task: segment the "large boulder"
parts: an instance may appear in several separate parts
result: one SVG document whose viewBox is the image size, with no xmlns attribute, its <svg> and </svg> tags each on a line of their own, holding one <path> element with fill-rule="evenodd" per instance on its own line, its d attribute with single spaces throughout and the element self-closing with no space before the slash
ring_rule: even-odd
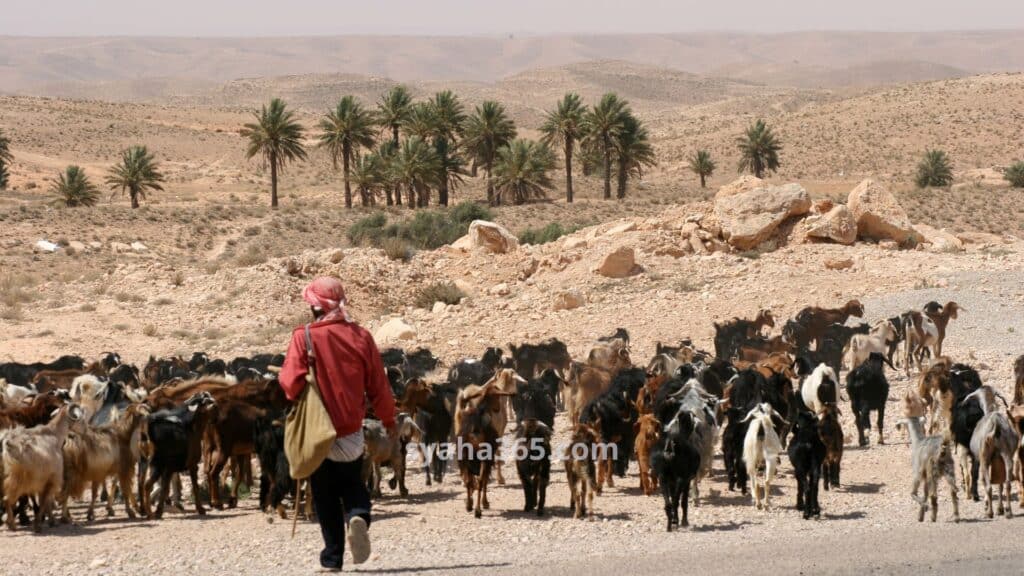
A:
<svg viewBox="0 0 1024 576">
<path fill-rule="evenodd" d="M 894 195 L 881 185 L 871 179 L 866 179 L 850 192 L 847 204 L 857 224 L 858 236 L 863 239 L 876 240 L 892 240 L 902 245 L 907 243 L 910 239 L 918 236 L 906 213 L 897 201 Z"/>
<path fill-rule="evenodd" d="M 394 318 L 381 325 L 374 333 L 374 339 L 378 345 L 385 345 L 400 341 L 406 341 L 416 339 L 417 333 L 415 329 L 400 318 Z"/>
<path fill-rule="evenodd" d="M 837 205 L 820 214 L 813 214 L 805 218 L 806 236 L 818 240 L 826 240 L 846 245 L 854 244 L 857 237 L 857 224 L 850 210 L 844 205 Z"/>
<path fill-rule="evenodd" d="M 805 214 L 810 210 L 811 200 L 805 189 L 797 183 L 780 186 L 767 186 L 746 191 L 729 196 L 719 197 L 715 200 L 714 213 L 721 225 L 724 238 L 734 247 L 741 250 L 753 249 L 769 238 L 776 228 L 788 218 Z"/>
<path fill-rule="evenodd" d="M 617 249 L 608 254 L 604 257 L 597 270 L 600 275 L 611 278 L 624 278 L 635 274 L 639 272 L 639 266 L 637 266 L 635 259 L 635 253 L 633 248 L 623 246 Z"/>
<path fill-rule="evenodd" d="M 519 246 L 519 240 L 502 226 L 492 222 L 481 220 L 475 220 L 470 224 L 468 234 L 469 242 L 472 248 L 479 249 L 492 253 L 501 254 L 507 253 L 517 250 Z"/>
<path fill-rule="evenodd" d="M 715 195 L 715 199 L 723 198 L 750 191 L 755 189 L 764 187 L 765 185 L 763 180 L 752 175 L 742 175 L 734 181 L 719 188 Z"/>
</svg>

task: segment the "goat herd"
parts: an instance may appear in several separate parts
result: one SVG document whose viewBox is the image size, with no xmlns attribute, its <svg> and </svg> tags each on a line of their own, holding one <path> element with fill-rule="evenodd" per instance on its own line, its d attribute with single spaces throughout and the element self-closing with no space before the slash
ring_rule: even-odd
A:
<svg viewBox="0 0 1024 576">
<path fill-rule="evenodd" d="M 598 339 L 584 361 L 574 361 L 560 340 L 487 349 L 480 359 L 464 359 L 449 367 L 445 381 L 428 382 L 441 363 L 429 350 L 385 349 L 381 357 L 400 411 L 393 438 L 370 414 L 365 422 L 364 478 L 373 495 L 379 497 L 383 466 L 394 469 L 389 485 L 404 497 L 407 454 L 419 453 L 428 484 L 441 481 L 450 460 L 456 460 L 466 491 L 466 509 L 481 517 L 492 473 L 503 484 L 502 461 L 513 460 L 524 491 L 524 511 L 544 515 L 552 458 L 564 461 L 574 518 L 593 515 L 595 496 L 625 474 L 632 457 L 637 460 L 643 494 L 662 493 L 668 529 L 688 525 L 688 504 L 697 501 L 719 444 L 730 489 L 747 493 L 750 482 L 756 508 L 769 508 L 772 483 L 785 450 L 797 481 L 796 507 L 807 518 L 821 516 L 818 490 L 839 486 L 843 447 L 838 373 L 847 366 L 846 388 L 861 447 L 869 444 L 870 412 L 877 411 L 878 444 L 884 443 L 883 422 L 889 390 L 885 367 L 919 371 L 917 390 L 902 397 L 902 421 L 911 436 L 912 493 L 922 521 L 929 508 L 935 522 L 939 478 L 948 480 L 955 519 L 959 519 L 954 460 L 956 452 L 965 490 L 977 500 L 979 480 L 984 486 L 987 515 L 993 516 L 992 487 L 997 487 L 1000 514 L 1010 515 L 1011 480 L 1024 481 L 1020 429 L 1024 422 L 1024 356 L 1018 359 L 1013 407 L 972 368 L 941 355 L 947 326 L 960 310 L 955 302 L 937 303 L 870 325 L 847 326 L 849 318 L 864 316 L 863 305 L 854 300 L 837 309 L 805 307 L 772 338 L 763 333 L 776 326 L 771 311 L 715 325 L 714 354 L 703 352 L 686 339 L 673 346 L 658 343 L 653 357 L 643 368 L 633 366 L 627 330 Z M 189 357 L 151 358 L 141 370 L 108 352 L 93 363 L 68 355 L 49 363 L 0 363 L 0 492 L 9 529 L 29 524 L 29 507 L 34 510 L 33 529 L 71 519 L 69 501 L 90 492 L 87 520 L 92 520 L 97 499 L 104 498 L 107 515 L 114 515 L 114 501 L 123 500 L 127 515 L 160 518 L 167 503 L 182 509 L 180 474 L 188 473 L 196 512 L 236 505 L 241 486 L 253 485 L 252 455 L 258 457 L 260 509 L 287 516 L 283 501 L 292 494 L 298 511 L 301 492 L 289 476 L 283 448 L 283 420 L 289 405 L 274 376 L 284 357 L 270 354 L 224 361 L 198 352 Z M 555 414 L 564 409 L 570 427 L 567 445 L 553 446 Z M 516 431 L 512 446 L 501 446 L 509 426 Z"/>
</svg>

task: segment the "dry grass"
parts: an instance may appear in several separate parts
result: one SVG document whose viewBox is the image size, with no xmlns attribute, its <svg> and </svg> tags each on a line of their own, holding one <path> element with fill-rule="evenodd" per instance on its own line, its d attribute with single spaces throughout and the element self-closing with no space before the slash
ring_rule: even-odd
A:
<svg viewBox="0 0 1024 576">
<path fill-rule="evenodd" d="M 6 273 L 0 276 L 0 303 L 9 308 L 14 308 L 32 301 L 36 298 L 32 290 L 38 283 L 35 277 L 29 274 L 17 273 Z"/>
</svg>

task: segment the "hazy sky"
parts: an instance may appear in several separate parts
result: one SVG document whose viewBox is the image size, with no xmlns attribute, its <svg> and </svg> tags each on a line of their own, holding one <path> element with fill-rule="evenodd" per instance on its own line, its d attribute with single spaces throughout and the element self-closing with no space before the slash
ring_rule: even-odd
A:
<svg viewBox="0 0 1024 576">
<path fill-rule="evenodd" d="M 75 36 L 114 35 L 234 36 L 365 34 L 511 34 L 682 32 L 700 30 L 729 30 L 771 32 L 798 30 L 916 30 L 1024 28 L 1024 0 L 594 0 L 578 1 L 556 0 L 154 0 L 4 0 L 0 14 L 0 35 Z"/>
</svg>

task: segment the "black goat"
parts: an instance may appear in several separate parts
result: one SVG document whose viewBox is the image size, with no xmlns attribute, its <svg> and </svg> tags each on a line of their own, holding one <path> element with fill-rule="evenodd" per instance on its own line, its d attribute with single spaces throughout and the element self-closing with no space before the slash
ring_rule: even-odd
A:
<svg viewBox="0 0 1024 576">
<path fill-rule="evenodd" d="M 690 487 L 700 468 L 701 462 L 699 449 L 691 439 L 695 426 L 692 414 L 685 410 L 680 410 L 664 428 L 664 433 L 655 445 L 650 457 L 650 465 L 659 481 L 663 496 L 668 532 L 672 530 L 673 526 L 688 526 L 688 508 Z M 680 505 L 682 509 L 682 519 L 678 518 Z"/>
<path fill-rule="evenodd" d="M 598 342 L 609 342 L 615 340 L 620 340 L 624 341 L 628 345 L 630 342 L 630 337 L 629 332 L 624 328 L 618 327 L 614 333 L 608 336 L 603 336 L 598 338 Z"/>
<path fill-rule="evenodd" d="M 269 416 L 257 418 L 254 423 L 254 449 L 260 465 L 260 492 L 259 499 L 261 512 L 276 511 L 282 519 L 288 518 L 282 502 L 287 494 L 295 492 L 295 484 L 289 473 L 289 466 L 284 450 L 284 432 L 283 415 L 279 414 L 276 418 Z"/>
<path fill-rule="evenodd" d="M 509 344 L 513 367 L 520 376 L 528 380 L 533 378 L 538 373 L 547 369 L 552 369 L 564 372 L 568 370 L 572 363 L 572 359 L 565 344 L 554 338 L 538 344 L 524 344 L 520 346 Z"/>
<path fill-rule="evenodd" d="M 516 417 L 516 422 L 520 424 L 527 420 L 538 420 L 547 426 L 550 430 L 554 430 L 555 402 L 552 394 L 550 380 L 557 379 L 557 375 L 553 371 L 547 370 L 540 377 L 525 383 L 518 383 L 516 393 L 512 398 L 512 404 Z M 554 389 L 557 393 L 557 381 Z"/>
<path fill-rule="evenodd" d="M 502 363 L 503 349 L 491 347 L 486 349 L 481 359 L 467 359 L 461 360 L 451 367 L 448 374 L 448 382 L 459 390 L 470 385 L 484 385 L 496 372 Z"/>
<path fill-rule="evenodd" d="M 536 511 L 536 516 L 543 516 L 545 504 L 547 487 L 550 480 L 551 456 L 552 452 L 551 443 L 552 429 L 543 422 L 532 418 L 525 419 L 517 432 L 516 439 L 517 445 L 522 445 L 525 452 L 516 459 L 516 468 L 522 484 L 525 499 L 524 512 Z"/>
<path fill-rule="evenodd" d="M 438 483 L 442 482 L 449 458 L 453 455 L 448 454 L 445 447 L 449 441 L 453 426 L 452 406 L 454 406 L 454 390 L 450 387 L 435 385 L 430 387 L 425 400 L 417 406 L 415 420 L 422 433 L 422 442 L 425 447 L 424 453 L 427 461 L 424 465 L 424 472 L 426 476 L 426 485 L 431 485 L 432 480 Z"/>
<path fill-rule="evenodd" d="M 860 446 L 867 446 L 869 442 L 867 434 L 870 430 L 870 414 L 872 410 L 877 411 L 878 444 L 884 444 L 883 430 L 885 409 L 890 387 L 884 372 L 884 364 L 895 370 L 893 366 L 885 356 L 873 351 L 866 360 L 847 374 L 847 388 L 855 421 L 857 427 Z"/>
<path fill-rule="evenodd" d="M 30 384 L 37 373 L 43 371 L 84 370 L 85 362 L 82 357 L 74 355 L 64 355 L 52 362 L 24 364 L 13 362 L 0 364 L 0 377 L 10 384 L 26 387 Z"/>
<path fill-rule="evenodd" d="M 797 490 L 796 509 L 803 512 L 803 518 L 820 517 L 820 508 L 818 496 L 822 471 L 825 460 L 826 448 L 820 437 L 819 422 L 811 411 L 800 410 L 793 425 L 793 437 L 787 451 L 797 482 Z"/>
</svg>

